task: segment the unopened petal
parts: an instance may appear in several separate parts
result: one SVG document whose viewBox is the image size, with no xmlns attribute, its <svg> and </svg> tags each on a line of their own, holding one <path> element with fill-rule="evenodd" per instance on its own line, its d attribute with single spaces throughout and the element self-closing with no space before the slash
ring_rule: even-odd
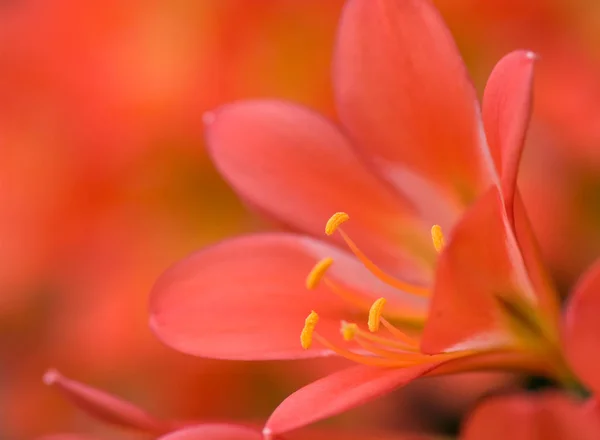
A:
<svg viewBox="0 0 600 440">
<path fill-rule="evenodd" d="M 175 425 L 169 422 L 158 419 L 131 403 L 118 398 L 105 392 L 65 377 L 55 370 L 50 370 L 45 374 L 43 379 L 46 385 L 56 388 L 63 396 L 79 408 L 94 417 L 104 422 L 142 431 L 156 434 L 167 432 L 172 429 Z"/>
</svg>

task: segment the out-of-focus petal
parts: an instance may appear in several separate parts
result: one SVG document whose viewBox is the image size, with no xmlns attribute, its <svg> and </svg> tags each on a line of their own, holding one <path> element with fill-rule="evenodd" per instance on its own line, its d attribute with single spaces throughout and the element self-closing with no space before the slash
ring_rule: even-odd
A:
<svg viewBox="0 0 600 440">
<path fill-rule="evenodd" d="M 492 398 L 484 402 L 476 408 L 467 421 L 461 437 L 462 440 L 563 440 L 594 440 L 600 438 L 600 419 L 588 416 L 584 410 L 581 404 L 570 399 L 567 395 L 557 394 L 549 394 L 529 395 L 517 395 Z"/>
<path fill-rule="evenodd" d="M 355 366 L 332 374 L 316 381 L 298 390 L 288 397 L 277 407 L 268 420 L 263 431 L 266 435 L 281 434 L 338 414 L 368 402 L 410 382 L 426 373 L 440 362 L 397 369 L 384 369 L 361 365 Z"/>
<path fill-rule="evenodd" d="M 102 438 L 83 434 L 67 433 L 63 433 L 59 434 L 55 434 L 45 435 L 41 437 L 37 437 L 37 440 L 102 440 Z"/>
<path fill-rule="evenodd" d="M 340 117 L 350 134 L 365 155 L 369 155 L 391 181 L 397 181 L 400 174 L 414 174 L 432 181 L 459 206 L 470 203 L 489 181 L 492 165 L 483 134 L 483 126 L 475 92 L 465 67 L 450 33 L 439 14 L 428 0 L 350 0 L 345 7 L 340 24 L 334 68 L 334 83 Z"/>
<path fill-rule="evenodd" d="M 375 440 L 439 440 L 439 437 L 422 434 L 408 433 L 398 433 L 382 431 L 377 429 L 369 429 L 369 427 L 357 430 L 355 429 L 312 429 L 300 430 L 293 433 L 285 433 L 284 440 Z"/>
<path fill-rule="evenodd" d="M 513 215 L 513 204 L 516 187 L 516 182 L 520 159 L 531 114 L 534 64 L 536 57 L 531 51 L 519 50 L 508 54 L 498 62 L 491 74 L 486 86 L 483 99 L 483 118 L 488 144 L 499 175 L 501 176 L 501 184 L 509 218 L 512 223 Z"/>
<path fill-rule="evenodd" d="M 572 367 L 583 382 L 587 385 L 596 393 L 600 393 L 600 353 L 598 349 L 598 344 L 600 337 L 600 260 L 597 260 L 591 268 L 583 275 L 571 294 L 564 316 L 563 333 L 564 348 L 568 359 Z"/>
<path fill-rule="evenodd" d="M 299 337 L 306 317 L 314 309 L 321 317 L 317 329 L 320 334 L 327 337 L 339 338 L 340 321 L 367 309 L 371 302 L 381 296 L 388 298 L 391 313 L 423 318 L 426 312 L 426 303 L 423 299 L 402 293 L 379 281 L 353 256 L 333 246 L 305 236 L 273 233 L 233 238 L 194 254 L 174 266 L 158 280 L 151 295 L 151 326 L 163 341 L 174 348 L 187 353 L 206 357 L 236 359 L 277 359 L 311 357 L 332 354 L 329 350 L 316 347 L 309 350 L 302 350 Z M 332 257 L 334 262 L 325 275 L 353 293 L 361 304 L 358 308 L 348 301 L 344 301 L 322 284 L 312 291 L 306 288 L 306 278 L 317 261 L 325 257 Z"/>
<path fill-rule="evenodd" d="M 44 376 L 43 380 L 48 385 L 56 388 L 65 398 L 90 415 L 104 422 L 156 434 L 162 434 L 175 428 L 176 424 L 155 418 L 143 410 L 129 402 L 120 399 L 105 392 L 65 377 L 55 370 L 49 370 Z"/>
<path fill-rule="evenodd" d="M 523 266 L 523 262 L 508 223 L 498 188 L 492 187 L 466 212 L 440 256 L 428 319 L 424 331 L 421 349 L 431 353 L 456 349 L 471 349 L 502 346 L 513 343 L 504 320 L 510 310 L 501 306 L 516 301 L 534 304 L 537 300 Z"/>
<path fill-rule="evenodd" d="M 240 425 L 228 424 L 203 424 L 184 428 L 170 433 L 159 438 L 158 440 L 261 440 L 262 436 L 259 430 L 245 426 Z"/>
<path fill-rule="evenodd" d="M 323 237 L 325 224 L 331 215 L 338 211 L 346 211 L 353 220 L 346 225 L 347 231 L 371 258 L 393 264 L 399 259 L 407 259 L 407 254 L 401 250 L 413 247 L 413 253 L 420 254 L 428 250 L 425 231 L 418 232 L 409 203 L 379 179 L 356 156 L 347 139 L 332 122 L 310 110 L 291 103 L 264 100 L 237 102 L 223 107 L 205 116 L 209 150 L 217 168 L 242 197 L 256 207 L 296 230 L 300 230 Z"/>
</svg>

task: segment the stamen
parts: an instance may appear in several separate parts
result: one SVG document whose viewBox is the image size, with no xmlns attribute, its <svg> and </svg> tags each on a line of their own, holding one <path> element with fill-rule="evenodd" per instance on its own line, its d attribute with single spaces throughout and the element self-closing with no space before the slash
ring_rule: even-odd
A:
<svg viewBox="0 0 600 440">
<path fill-rule="evenodd" d="M 345 341 L 349 341 L 353 340 L 358 330 L 358 326 L 354 323 L 349 323 L 345 321 L 342 321 L 341 328 L 340 330 L 343 338 Z"/>
<path fill-rule="evenodd" d="M 433 225 L 431 229 L 431 234 L 433 243 L 435 250 L 439 253 L 441 252 L 445 245 L 445 238 L 442 231 L 441 227 L 438 225 Z"/>
<path fill-rule="evenodd" d="M 326 226 L 325 231 L 328 236 L 333 234 L 341 224 L 345 222 L 349 219 L 349 215 L 344 212 L 338 212 L 333 214 L 327 222 Z"/>
<path fill-rule="evenodd" d="M 301 345 L 303 349 L 307 350 L 311 346 L 313 338 L 313 334 L 317 323 L 318 323 L 319 317 L 317 313 L 312 311 L 305 320 L 305 324 L 300 336 Z"/>
<path fill-rule="evenodd" d="M 379 328 L 380 321 L 383 309 L 384 306 L 387 302 L 385 298 L 378 298 L 372 305 L 369 312 L 368 321 L 368 327 L 371 332 L 376 332 Z"/>
<path fill-rule="evenodd" d="M 350 249 L 366 268 L 376 277 L 380 280 L 389 285 L 410 294 L 423 297 L 429 297 L 430 293 L 428 289 L 405 282 L 394 277 L 386 273 L 371 261 L 357 246 L 344 231 L 340 230 L 339 232 Z"/>
<path fill-rule="evenodd" d="M 309 274 L 306 279 L 306 287 L 311 290 L 316 288 L 323 277 L 325 273 L 333 263 L 333 258 L 328 257 L 319 261 L 314 267 Z"/>
</svg>

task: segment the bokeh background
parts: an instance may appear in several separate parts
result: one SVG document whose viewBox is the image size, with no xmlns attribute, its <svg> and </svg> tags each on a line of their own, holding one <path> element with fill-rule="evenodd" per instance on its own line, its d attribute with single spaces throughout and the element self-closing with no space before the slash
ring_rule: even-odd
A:
<svg viewBox="0 0 600 440">
<path fill-rule="evenodd" d="M 147 295 L 155 279 L 166 267 L 194 250 L 232 234 L 268 228 L 270 223 L 245 209 L 212 167 L 204 151 L 202 114 L 221 104 L 244 98 L 277 97 L 301 102 L 334 117 L 329 72 L 336 26 L 343 0 L 148 0 L 89 2 L 74 0 L 9 0 L 0 3 L 0 439 L 31 439 L 54 432 L 88 432 L 122 440 L 134 436 L 100 424 L 69 405 L 40 381 L 47 367 L 56 367 L 67 375 L 122 396 L 161 416 L 206 420 L 222 419 L 259 420 L 292 390 L 333 367 L 326 362 L 257 364 L 202 360 L 179 354 L 159 344 L 147 327 Z M 520 177 L 520 185 L 546 259 L 564 293 L 600 249 L 600 3 L 595 0 L 437 0 L 438 5 L 458 43 L 479 91 L 494 64 L 505 52 L 522 47 L 540 54 L 536 75 L 535 110 Z M 460 414 L 484 393 L 513 386 L 516 379 L 501 375 L 477 375 L 442 381 L 425 381 L 333 423 L 395 428 L 452 429 Z"/>
</svg>

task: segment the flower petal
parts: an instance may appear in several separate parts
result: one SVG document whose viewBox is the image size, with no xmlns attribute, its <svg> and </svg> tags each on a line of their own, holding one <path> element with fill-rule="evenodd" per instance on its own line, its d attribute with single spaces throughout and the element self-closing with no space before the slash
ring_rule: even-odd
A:
<svg viewBox="0 0 600 440">
<path fill-rule="evenodd" d="M 161 437 L 156 440 L 261 440 L 262 438 L 260 431 L 246 426 L 222 423 L 216 424 L 203 424 L 187 427 L 170 433 Z"/>
<path fill-rule="evenodd" d="M 600 393 L 600 353 L 597 348 L 600 337 L 600 321 L 598 317 L 600 312 L 600 260 L 597 260 L 587 272 L 583 275 L 571 294 L 564 316 L 563 329 L 563 339 L 566 355 L 572 367 L 583 382 L 587 385 L 596 393 Z"/>
<path fill-rule="evenodd" d="M 468 74 L 451 35 L 439 14 L 428 0 L 352 0 L 347 3 L 340 23 L 334 67 L 334 84 L 340 118 L 365 155 L 371 155 L 390 181 L 397 181 L 399 174 L 415 174 L 436 184 L 459 205 L 469 204 L 489 181 L 492 163 L 485 143 L 476 95 Z"/>
<path fill-rule="evenodd" d="M 417 223 L 412 221 L 413 213 L 408 202 L 375 176 L 356 156 L 346 138 L 334 124 L 311 110 L 287 102 L 262 100 L 240 102 L 222 107 L 206 117 L 206 131 L 209 150 L 217 168 L 241 196 L 263 212 L 267 212 L 289 227 L 323 237 L 326 222 L 336 211 L 346 211 L 353 220 L 346 225 L 347 231 L 371 258 L 395 264 L 399 259 L 404 260 L 408 257 L 402 250 L 420 236 L 421 248 L 428 244 L 425 230 L 418 230 Z"/>
<path fill-rule="evenodd" d="M 483 118 L 488 144 L 498 172 L 501 177 L 501 185 L 509 218 L 512 223 L 513 213 L 513 200 L 516 189 L 516 181 L 519 164 L 532 109 L 533 72 L 536 55 L 530 51 L 520 50 L 508 54 L 498 62 L 490 76 L 485 89 L 483 100 Z"/>
<path fill-rule="evenodd" d="M 440 256 L 428 319 L 424 331 L 421 348 L 426 352 L 433 353 L 449 350 L 486 348 L 504 346 L 513 342 L 505 320 L 510 312 L 503 305 L 517 301 L 535 305 L 537 301 L 503 208 L 503 204 L 498 188 L 492 187 L 469 209 L 454 230 L 450 239 Z"/>
<path fill-rule="evenodd" d="M 342 370 L 320 379 L 298 390 L 285 399 L 275 410 L 268 420 L 263 431 L 264 436 L 281 434 L 338 414 L 368 402 L 410 382 L 436 367 L 440 362 L 398 369 L 383 369 L 369 366 L 359 365 Z"/>
<path fill-rule="evenodd" d="M 156 434 L 161 434 L 172 430 L 177 425 L 173 423 L 157 419 L 138 407 L 130 403 L 97 389 L 62 376 L 57 370 L 49 370 L 44 376 L 43 380 L 47 385 L 55 387 L 61 394 L 75 405 L 90 415 L 104 422 Z"/>
<path fill-rule="evenodd" d="M 592 440 L 600 438 L 600 426 L 599 419 L 587 415 L 580 404 L 572 400 L 565 394 L 551 394 L 527 395 L 526 394 L 491 398 L 476 408 L 467 421 L 461 437 L 462 440 L 507 440 L 567 440 L 571 439 L 586 440 Z"/>
<path fill-rule="evenodd" d="M 36 440 L 103 440 L 98 437 L 81 434 L 69 433 L 62 433 L 60 434 L 55 434 L 45 435 L 41 437 L 37 437 Z"/>
<path fill-rule="evenodd" d="M 333 246 L 308 237 L 291 234 L 260 234 L 232 239 L 192 255 L 169 270 L 157 281 L 151 296 L 151 325 L 158 336 L 171 347 L 187 353 L 208 357 L 234 359 L 277 359 L 311 357 L 332 354 L 329 350 L 318 348 L 302 350 L 299 338 L 305 319 L 312 309 L 321 316 L 317 329 L 321 336 L 339 338 L 340 320 L 355 316 L 357 311 L 366 313 L 371 303 L 381 295 L 387 298 L 391 313 L 423 319 L 426 312 L 426 300 L 403 293 L 379 281 L 363 267 L 355 257 Z M 352 292 L 360 304 L 360 308 L 342 299 L 322 285 L 311 291 L 305 287 L 306 278 L 316 263 L 324 257 L 332 257 L 334 262 L 327 272 L 327 277 Z"/>
</svg>

